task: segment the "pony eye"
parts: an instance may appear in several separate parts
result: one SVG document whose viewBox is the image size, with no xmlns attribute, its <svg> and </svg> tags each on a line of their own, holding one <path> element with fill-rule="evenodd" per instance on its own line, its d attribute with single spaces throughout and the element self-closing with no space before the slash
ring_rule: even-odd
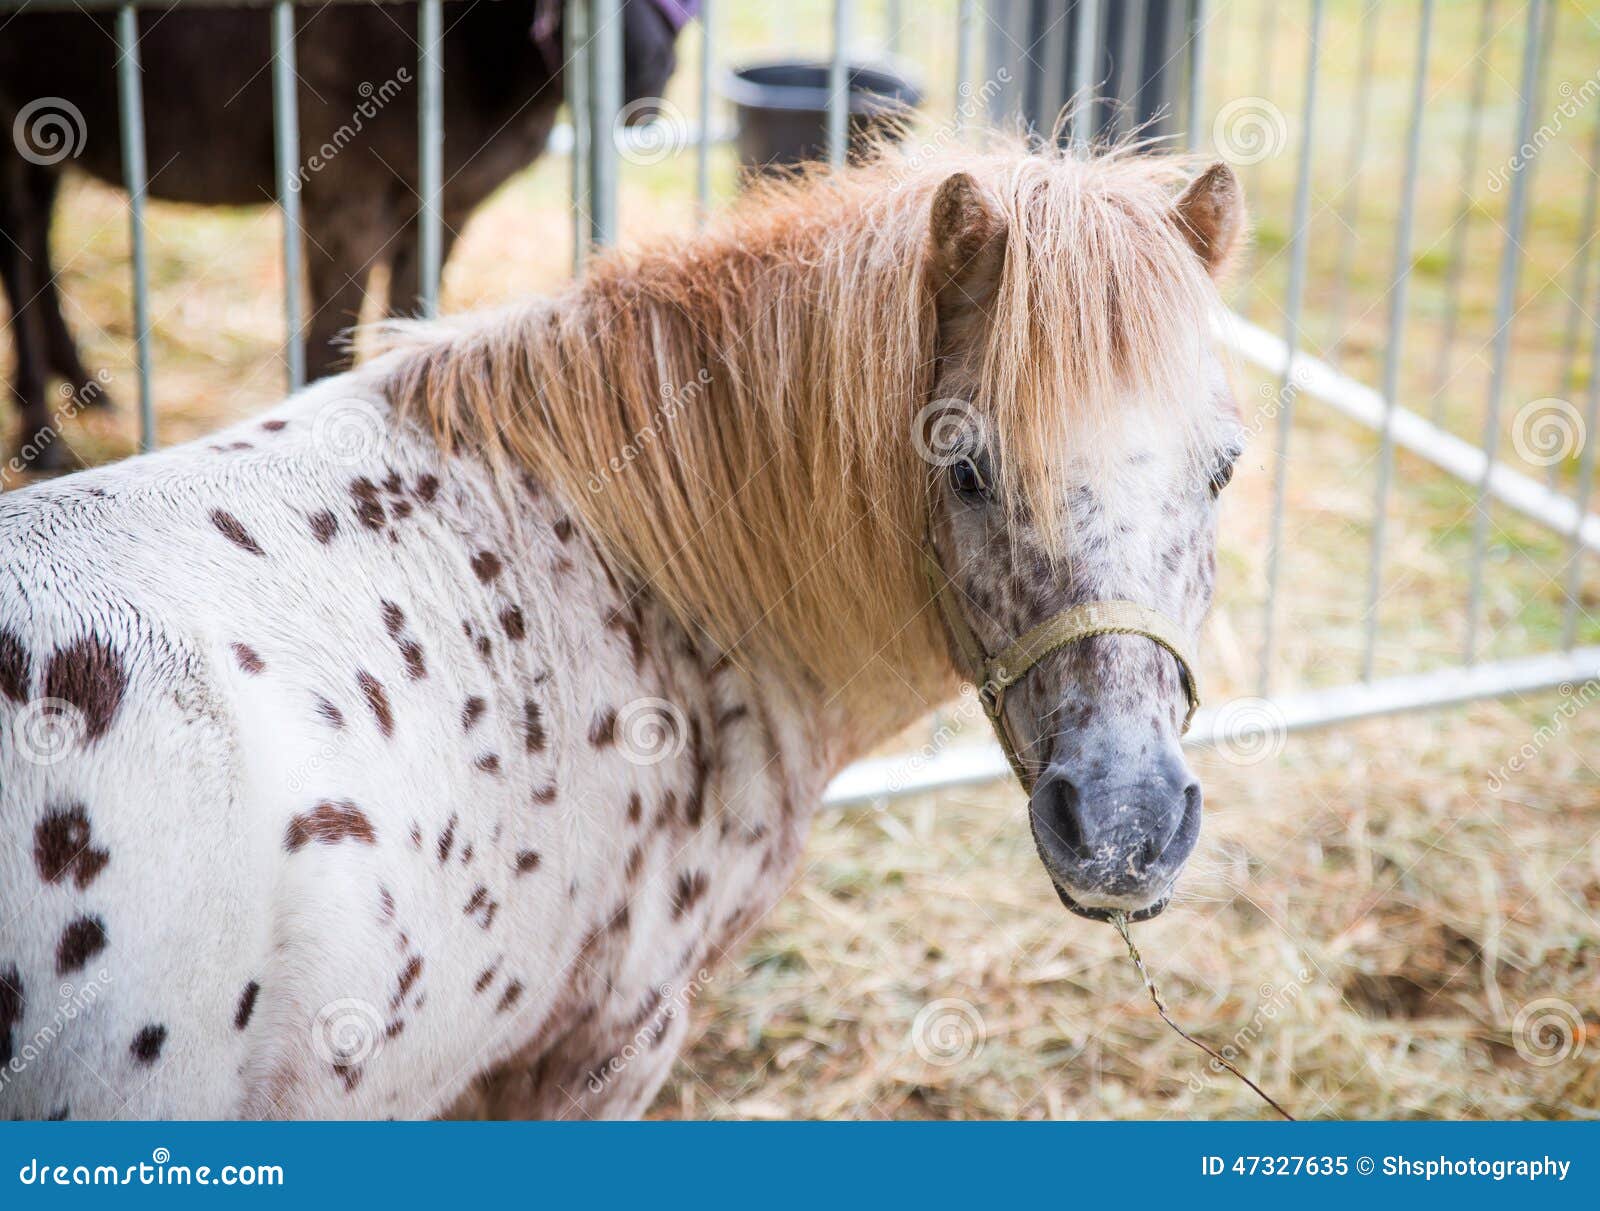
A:
<svg viewBox="0 0 1600 1211">
<path fill-rule="evenodd" d="M 986 499 L 988 494 L 988 485 L 974 462 L 969 458 L 961 458 L 951 464 L 949 473 L 953 490 L 961 497 L 972 500 Z"/>
<path fill-rule="evenodd" d="M 1215 497 L 1226 487 L 1231 480 L 1234 470 L 1234 463 L 1231 459 L 1220 464 L 1213 473 L 1210 480 L 1210 493 Z"/>
</svg>

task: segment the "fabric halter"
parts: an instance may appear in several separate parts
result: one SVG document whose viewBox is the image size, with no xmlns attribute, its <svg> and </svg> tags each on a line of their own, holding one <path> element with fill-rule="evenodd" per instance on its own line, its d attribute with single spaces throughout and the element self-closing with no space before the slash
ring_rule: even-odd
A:
<svg viewBox="0 0 1600 1211">
<path fill-rule="evenodd" d="M 1184 645 L 1181 627 L 1160 612 L 1130 601 L 1118 600 L 1083 602 L 1042 621 L 993 657 L 987 652 L 961 609 L 955 586 L 945 574 L 934 550 L 931 529 L 925 537 L 922 552 L 924 568 L 932 596 L 947 628 L 967 663 L 966 674 L 974 682 L 981 702 L 1010 765 L 1025 792 L 1032 793 L 1032 780 L 1011 735 L 1004 713 L 1004 695 L 1050 653 L 1099 635 L 1118 634 L 1144 636 L 1168 651 L 1178 663 L 1188 704 L 1181 731 L 1187 733 L 1200 701 L 1198 683 Z"/>
</svg>

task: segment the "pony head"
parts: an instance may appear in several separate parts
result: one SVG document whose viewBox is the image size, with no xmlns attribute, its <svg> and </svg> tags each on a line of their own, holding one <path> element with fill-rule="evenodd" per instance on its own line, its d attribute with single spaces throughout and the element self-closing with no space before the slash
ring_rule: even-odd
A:
<svg viewBox="0 0 1600 1211">
<path fill-rule="evenodd" d="M 883 147 L 863 164 L 758 183 L 704 231 L 601 257 L 567 292 L 475 318 L 392 330 L 391 393 L 446 445 L 528 470 L 576 512 L 621 581 L 665 604 L 685 625 L 805 711 L 821 763 L 836 765 L 890 737 L 949 694 L 962 665 L 931 601 L 923 565 L 930 548 L 984 649 L 993 652 L 1076 603 L 1119 599 L 1166 615 L 1191 647 L 1213 586 L 1215 497 L 1238 450 L 1240 426 L 1209 331 L 1219 305 L 1213 283 L 1243 226 L 1240 187 L 1222 165 L 1196 176 L 1183 160 L 1120 149 L 1091 157 L 1000 140 L 994 150 Z M 1005 719 L 1028 774 L 1037 846 L 1061 894 L 1082 911 L 1149 911 L 1162 902 L 1199 829 L 1200 793 L 1177 747 L 1186 700 L 1175 660 L 1147 637 L 1099 636 L 1050 654 L 1005 694 Z"/>
<path fill-rule="evenodd" d="M 937 369 L 912 439 L 928 464 L 928 545 L 972 634 L 990 654 L 1081 602 L 1128 601 L 1167 616 L 1191 647 L 1214 589 L 1216 500 L 1240 451 L 1240 423 L 1206 330 L 1215 296 L 1211 285 L 1238 238 L 1244 217 L 1240 189 L 1230 168 L 1217 163 L 1177 194 L 1160 192 L 1161 174 L 1131 158 L 1075 167 L 1026 161 L 997 182 L 958 172 L 941 182 L 931 200 L 926 273 L 937 317 Z M 1064 903 L 1084 916 L 1160 912 L 1199 834 L 1203 794 L 1178 745 L 1189 706 L 1183 667 L 1171 652 L 1144 634 L 1104 634 L 1050 652 L 1006 693 L 1000 708 L 1030 795 L 1030 819 L 1038 852 Z"/>
</svg>

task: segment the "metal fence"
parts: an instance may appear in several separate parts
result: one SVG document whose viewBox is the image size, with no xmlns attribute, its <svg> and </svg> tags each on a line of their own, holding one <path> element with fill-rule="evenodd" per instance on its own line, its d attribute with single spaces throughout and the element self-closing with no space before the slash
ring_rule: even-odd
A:
<svg viewBox="0 0 1600 1211">
<path fill-rule="evenodd" d="M 1415 273 L 1417 202 L 1430 100 L 1428 72 L 1442 18 L 1456 39 L 1469 4 L 1349 0 L 1358 13 L 1357 73 L 1347 142 L 1335 148 L 1324 135 L 1318 75 L 1327 55 L 1328 1 L 1162 0 L 1167 39 L 1136 41 L 1146 4 L 1107 5 L 1103 0 L 958 0 L 955 96 L 999 57 L 1022 64 L 1044 81 L 1033 95 L 1078 102 L 1067 133 L 1077 144 L 1158 116 L 1192 148 L 1217 151 L 1242 164 L 1252 190 L 1263 160 L 1221 145 L 1241 116 L 1258 123 L 1248 131 L 1292 149 L 1292 185 L 1277 251 L 1287 280 L 1270 325 L 1246 318 L 1263 304 L 1249 277 L 1219 335 L 1247 362 L 1277 379 L 1270 413 L 1275 443 L 1255 696 L 1202 710 L 1187 740 L 1193 744 L 1248 743 L 1256 732 L 1281 732 L 1589 680 L 1600 673 L 1600 647 L 1577 645 L 1583 558 L 1600 547 L 1600 517 L 1590 513 L 1596 443 L 1583 441 L 1575 475 L 1534 475 L 1501 457 L 1505 398 L 1536 157 L 1557 5 L 1541 0 L 1474 2 L 1477 52 L 1469 66 L 1470 104 L 1459 140 L 1459 216 L 1449 230 L 1442 342 L 1432 358 L 1407 343 L 1410 293 Z M 1376 443 L 1358 676 L 1318 689 L 1281 694 L 1275 680 L 1293 428 L 1301 405 L 1330 410 L 1373 431 Z M 1377 677 L 1397 457 L 1402 449 L 1465 485 L 1474 505 L 1460 657 L 1436 669 Z M 1407 371 L 1425 360 L 1447 364 L 1463 318 L 1463 296 L 1484 246 L 1469 247 L 1487 144 L 1486 115 L 1495 100 L 1487 47 L 1520 38 L 1511 157 L 1498 259 L 1486 403 L 1479 438 L 1463 438 L 1442 421 L 1436 397 L 1429 415 L 1403 398 Z M 618 235 L 619 148 L 631 136 L 616 123 L 622 107 L 622 0 L 568 0 L 566 27 L 568 125 L 554 141 L 570 155 L 575 272 L 589 249 Z M 1379 185 L 1363 167 L 1373 148 L 1374 97 L 1380 20 L 1402 23 L 1410 51 L 1389 270 L 1379 292 L 1386 317 L 1376 386 L 1342 369 L 1353 265 Z M 1482 653 L 1491 507 L 1507 507 L 1561 537 L 1562 640 L 1550 650 L 1486 661 Z M 145 219 L 146 181 L 136 4 L 106 0 L 0 0 L 0 12 L 27 7 L 115 8 L 124 171 L 131 202 L 134 322 L 143 448 L 154 445 Z M 274 109 L 291 390 L 303 379 L 294 17 L 295 0 L 229 0 L 270 7 Z M 437 309 L 441 253 L 442 38 L 446 0 L 418 0 L 421 298 L 427 313 Z M 828 791 L 832 802 L 859 801 L 1007 777 L 1006 762 L 994 746 L 938 745 L 914 753 L 865 761 L 845 772 Z M 1598 175 L 1591 171 L 1584 192 L 1561 374 L 1575 385 L 1580 361 L 1589 366 L 1585 408 L 1572 420 L 1581 435 L 1595 433 L 1600 390 L 1600 300 L 1587 301 Z M 1321 157 L 1343 176 L 1333 210 L 1341 225 L 1332 299 L 1324 309 L 1335 335 L 1319 355 L 1308 348 L 1306 303 L 1313 241 L 1315 162 Z M 710 154 L 718 135 L 710 97 L 722 5 L 704 0 L 698 24 L 698 114 L 691 133 L 700 214 L 710 203 Z M 833 0 L 826 147 L 835 164 L 846 154 L 848 73 L 860 5 Z M 1600 166 L 1599 77 L 1581 88 Z M 904 8 L 889 0 L 887 46 L 899 51 Z M 1278 64 L 1286 30 L 1305 35 L 1292 64 Z M 1024 10 L 1047 15 L 1040 40 L 1016 22 Z M 1161 74 L 1159 114 L 1138 90 Z M 1106 109 L 1087 104 L 1108 85 L 1123 104 Z M 1242 64 L 1259 74 L 1249 93 L 1232 83 Z"/>
</svg>

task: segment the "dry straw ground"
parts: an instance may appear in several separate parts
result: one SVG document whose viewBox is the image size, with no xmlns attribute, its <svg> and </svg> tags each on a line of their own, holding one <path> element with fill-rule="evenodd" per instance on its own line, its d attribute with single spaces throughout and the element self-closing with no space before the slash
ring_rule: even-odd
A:
<svg viewBox="0 0 1600 1211">
<path fill-rule="evenodd" d="M 1177 1017 L 1303 1116 L 1596 1117 L 1600 1092 L 1600 689 L 1582 680 L 1561 691 L 1298 736 L 1266 749 L 1195 754 L 1209 805 L 1202 846 L 1171 910 L 1136 933 Z M 1157 1021 L 1113 932 L 1064 915 L 1033 856 L 1018 792 L 997 786 L 824 815 L 793 893 L 716 973 L 694 1007 L 700 1035 L 653 1111 L 657 1116 L 1180 1117 L 1261 1115 L 1265 1108 Z M 1498 3 L 1483 151 L 1468 220 L 1460 333 L 1442 376 L 1439 357 L 1479 5 L 1439 4 L 1401 397 L 1476 441 L 1483 425 L 1507 194 L 1485 184 L 1508 154 L 1524 3 Z M 1348 171 L 1364 2 L 1328 0 L 1303 342 L 1369 383 L 1381 373 L 1415 8 L 1379 5 L 1372 115 L 1360 177 Z M 283 380 L 277 219 L 271 210 L 220 212 L 157 204 L 150 217 L 156 374 L 163 442 L 195 436 L 277 400 Z M 1294 419 L 1276 682 L 1286 690 L 1349 682 L 1358 671 L 1377 447 L 1370 434 L 1303 400 Z M 1583 405 L 1592 370 L 1564 353 L 1579 262 L 1595 253 L 1581 213 L 1599 101 L 1594 96 L 1539 155 L 1501 430 L 1503 453 L 1519 460 L 1511 425 L 1528 402 L 1555 395 Z M 1307 11 L 1272 0 L 1216 0 L 1207 86 L 1212 105 L 1263 97 L 1282 115 L 1287 142 L 1244 175 L 1258 214 L 1257 249 L 1235 285 L 1236 303 L 1280 332 Z M 1475 494 L 1402 454 L 1391 504 L 1378 674 L 1437 668 L 1459 657 Z M 85 463 L 125 456 L 135 446 L 125 207 L 116 193 L 78 180 L 67 189 L 55 243 L 70 319 L 124 410 L 73 418 L 66 439 Z M 1237 392 L 1260 432 L 1225 499 L 1219 602 L 1203 645 L 1203 677 L 1212 702 L 1254 692 L 1274 444 L 1274 384 L 1239 366 Z M 471 221 L 445 280 L 452 308 L 493 301 L 560 282 L 567 270 L 566 165 L 551 159 L 512 182 Z M 1514 657 L 1559 642 L 1567 543 L 1498 508 L 1491 512 L 1485 655 Z M 825 0 L 728 7 L 724 54 L 754 58 L 826 36 Z M 624 172 L 623 224 L 631 239 L 693 221 L 691 155 Z M 1561 3 L 1538 120 L 1546 125 L 1600 66 L 1600 34 L 1589 4 Z M 930 83 L 930 139 L 952 103 L 953 4 L 903 6 L 918 15 L 901 40 Z M 1580 584 L 1579 639 L 1599 643 L 1600 571 L 1590 559 Z M 881 35 L 884 4 L 858 5 L 865 43 Z M 1337 279 L 1348 230 L 1352 279 L 1342 326 Z M 1600 268 L 1590 270 L 1578 317 L 1589 335 Z M 1575 445 L 1556 471 L 1570 489 L 1579 463 Z M 683 73 L 675 97 L 693 112 L 693 72 Z M 731 192 L 732 169 L 718 153 L 719 192 Z"/>
</svg>

